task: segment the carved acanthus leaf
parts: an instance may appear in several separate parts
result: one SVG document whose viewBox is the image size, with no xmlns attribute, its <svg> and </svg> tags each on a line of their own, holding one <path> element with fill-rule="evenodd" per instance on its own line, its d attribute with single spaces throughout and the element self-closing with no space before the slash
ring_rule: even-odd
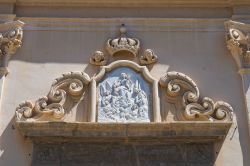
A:
<svg viewBox="0 0 250 166">
<path fill-rule="evenodd" d="M 172 103 L 176 104 L 177 111 L 181 111 L 180 112 L 179 120 L 188 120 L 223 121 L 232 121 L 232 117 L 233 111 L 232 107 L 227 103 L 222 101 L 214 102 L 211 98 L 205 97 L 201 99 L 200 96 L 199 90 L 197 86 L 194 81 L 183 73 L 175 72 L 169 72 L 160 79 L 160 84 L 166 91 L 167 100 Z"/>
<path fill-rule="evenodd" d="M 66 73 L 61 76 L 54 81 L 49 92 L 47 96 L 38 99 L 34 104 L 30 101 L 26 101 L 18 106 L 16 110 L 16 116 L 18 121 L 33 120 L 43 121 L 46 120 L 56 120 L 58 121 L 63 120 L 65 113 L 69 111 L 75 103 L 79 102 L 83 96 L 86 89 L 90 81 L 90 79 L 88 75 L 82 72 L 69 72 L 71 73 Z"/>
</svg>

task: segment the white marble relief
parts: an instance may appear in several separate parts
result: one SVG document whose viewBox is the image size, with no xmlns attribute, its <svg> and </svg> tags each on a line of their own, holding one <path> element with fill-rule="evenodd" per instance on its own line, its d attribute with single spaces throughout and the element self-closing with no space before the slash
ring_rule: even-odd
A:
<svg viewBox="0 0 250 166">
<path fill-rule="evenodd" d="M 123 67 L 115 70 L 108 74 L 105 79 L 100 82 L 98 86 L 99 90 L 98 113 L 98 122 L 150 122 L 150 108 L 151 94 L 149 84 L 142 78 L 140 74 L 137 73 L 131 69 Z"/>
</svg>

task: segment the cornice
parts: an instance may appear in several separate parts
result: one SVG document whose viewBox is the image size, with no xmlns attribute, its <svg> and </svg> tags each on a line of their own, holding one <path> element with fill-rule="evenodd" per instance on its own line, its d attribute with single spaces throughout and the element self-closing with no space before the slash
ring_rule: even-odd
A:
<svg viewBox="0 0 250 166">
<path fill-rule="evenodd" d="M 222 18 L 218 19 L 207 19 L 173 18 L 54 18 L 22 17 L 18 17 L 18 19 L 26 23 L 24 30 L 47 31 L 47 30 L 54 31 L 52 30 L 59 31 L 114 31 L 122 24 L 128 25 L 130 31 L 220 31 L 225 32 L 223 24 L 227 19 Z"/>
<path fill-rule="evenodd" d="M 74 6 L 95 7 L 229 7 L 235 5 L 250 5 L 250 1 L 246 0 L 193 0 L 155 0 L 151 1 L 145 0 L 127 0 L 125 1 L 109 0 L 59 0 L 17 0 L 13 0 L 10 2 L 14 2 L 19 6 L 70 6 Z M 8 1 L 4 0 L 4 3 Z"/>
</svg>

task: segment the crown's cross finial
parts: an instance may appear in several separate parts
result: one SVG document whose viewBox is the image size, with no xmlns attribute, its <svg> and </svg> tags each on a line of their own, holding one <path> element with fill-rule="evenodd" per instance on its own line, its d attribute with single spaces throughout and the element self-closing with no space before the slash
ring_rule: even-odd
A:
<svg viewBox="0 0 250 166">
<path fill-rule="evenodd" d="M 121 36 L 124 36 L 127 30 L 125 26 L 125 24 L 121 24 L 120 30 Z"/>
</svg>

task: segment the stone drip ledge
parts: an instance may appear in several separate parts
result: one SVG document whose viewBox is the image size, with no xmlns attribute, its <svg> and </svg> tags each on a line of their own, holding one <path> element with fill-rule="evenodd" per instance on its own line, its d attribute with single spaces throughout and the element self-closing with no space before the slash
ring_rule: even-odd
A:
<svg viewBox="0 0 250 166">
<path fill-rule="evenodd" d="M 17 121 L 16 124 L 17 127 L 23 135 L 32 139 L 46 138 L 58 137 L 62 137 L 72 139 L 79 139 L 77 138 L 92 140 L 100 138 L 105 139 L 105 138 L 112 139 L 112 138 L 117 139 L 122 138 L 120 139 L 139 138 L 162 138 L 170 140 L 174 139 L 174 141 L 179 140 L 198 140 L 200 141 L 209 139 L 215 141 L 220 139 L 224 139 L 228 132 L 232 124 L 231 122 L 195 122 L 191 121 L 187 122 L 179 122 L 157 123 L 101 123 L 79 122 L 23 122 Z"/>
</svg>

